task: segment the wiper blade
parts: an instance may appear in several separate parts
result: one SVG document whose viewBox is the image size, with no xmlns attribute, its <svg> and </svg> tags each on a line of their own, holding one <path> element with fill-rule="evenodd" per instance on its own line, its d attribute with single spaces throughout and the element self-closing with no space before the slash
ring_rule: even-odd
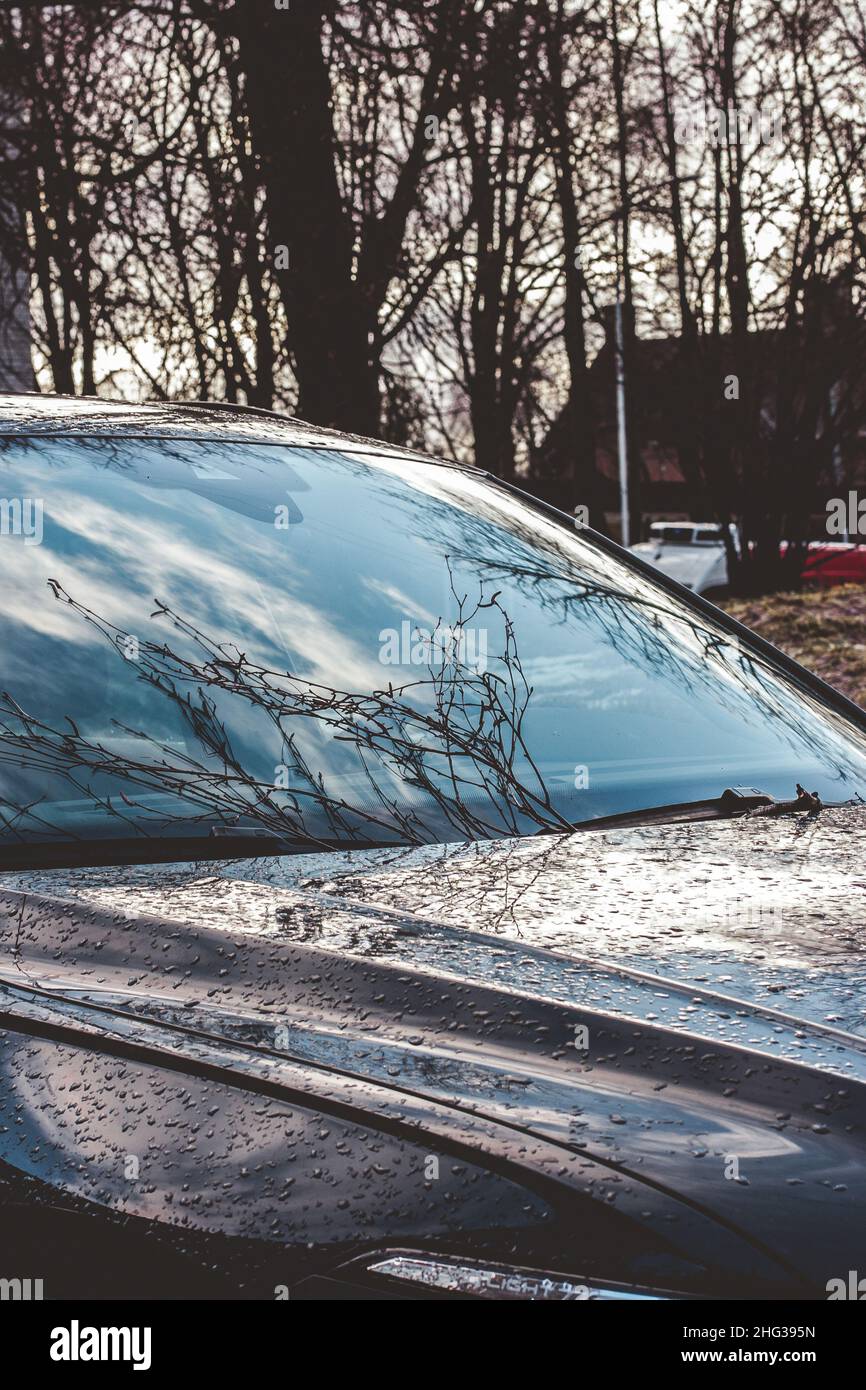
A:
<svg viewBox="0 0 866 1390">
<path fill-rule="evenodd" d="M 756 788 L 739 786 L 728 788 L 717 798 L 670 804 L 635 810 L 578 822 L 574 828 L 578 830 L 596 830 L 608 828 L 723 819 L 757 815 L 778 815 L 804 811 L 816 816 L 823 804 L 817 793 L 808 793 L 798 782 L 796 800 L 776 801 L 771 795 Z"/>
<path fill-rule="evenodd" d="M 37 842 L 16 841 L 0 845 L 0 872 L 34 868 L 72 868 L 156 863 L 205 861 L 395 847 L 397 841 L 362 839 L 296 838 L 282 837 L 268 830 L 231 832 L 231 828 L 221 828 L 221 833 L 192 836 L 144 835 L 132 837 L 71 838 Z"/>
</svg>

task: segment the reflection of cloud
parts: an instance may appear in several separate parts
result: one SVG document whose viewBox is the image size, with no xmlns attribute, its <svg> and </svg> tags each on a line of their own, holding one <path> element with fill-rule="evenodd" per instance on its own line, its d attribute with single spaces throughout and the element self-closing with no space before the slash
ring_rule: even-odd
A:
<svg viewBox="0 0 866 1390">
<path fill-rule="evenodd" d="M 61 478 L 55 476 L 47 537 L 42 547 L 33 547 L 25 578 L 13 573 L 4 589 L 4 618 L 33 632 L 79 644 L 92 644 L 102 639 L 66 606 L 34 595 L 51 578 L 58 579 L 79 603 L 145 640 L 162 641 L 166 625 L 157 626 L 151 619 L 154 597 L 168 600 L 192 622 L 207 625 L 220 641 L 243 641 L 264 661 L 273 653 L 282 654 L 280 669 L 286 669 L 281 632 L 289 634 L 294 658 L 309 679 L 328 684 L 338 671 L 343 682 L 364 690 L 382 683 L 379 663 L 360 648 L 349 631 L 340 630 L 321 610 L 290 592 L 291 586 L 311 585 L 297 564 L 273 564 L 281 533 L 275 530 L 269 547 L 258 530 L 254 538 L 245 538 L 231 513 L 208 512 L 208 530 L 232 530 L 219 554 L 213 545 L 191 545 L 185 520 L 168 501 L 147 499 L 149 509 L 159 507 L 156 517 L 108 506 L 78 490 L 68 493 L 66 509 Z M 57 546 L 64 537 L 75 537 L 75 545 Z"/>
<path fill-rule="evenodd" d="M 387 583 L 365 575 L 361 580 L 361 586 L 368 591 L 384 597 L 398 613 L 414 621 L 426 623 L 431 630 L 435 628 L 439 619 L 416 599 L 411 598 L 403 591 L 391 583 Z"/>
<path fill-rule="evenodd" d="M 630 676 L 640 683 L 623 686 L 623 669 L 621 663 L 605 659 L 604 651 L 594 647 L 585 652 L 531 658 L 522 663 L 525 675 L 533 690 L 533 708 L 549 704 L 561 704 L 565 699 L 586 708 L 609 709 L 632 706 L 647 694 L 648 682 L 639 671 L 629 671 Z"/>
</svg>

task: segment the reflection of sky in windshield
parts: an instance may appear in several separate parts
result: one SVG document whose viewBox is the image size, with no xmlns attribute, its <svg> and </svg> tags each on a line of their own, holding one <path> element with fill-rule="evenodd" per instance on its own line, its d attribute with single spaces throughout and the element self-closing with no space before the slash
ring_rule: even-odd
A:
<svg viewBox="0 0 866 1390">
<path fill-rule="evenodd" d="M 157 600 L 206 637 L 207 652 L 223 643 L 262 666 L 276 695 L 304 701 L 279 715 L 203 682 L 251 783 L 271 788 L 290 733 L 314 778 L 325 777 L 325 796 L 367 809 L 387 796 L 418 806 L 419 786 L 404 757 L 359 757 L 349 717 L 327 718 L 312 710 L 309 692 L 362 697 L 393 687 L 403 707 L 426 711 L 427 724 L 404 729 L 404 748 L 422 746 L 432 780 L 447 784 L 448 738 L 429 722 L 441 702 L 491 689 L 522 735 L 508 768 L 525 787 L 540 775 L 562 815 L 574 820 L 650 804 L 719 794 L 730 783 L 758 785 L 777 796 L 792 796 L 795 779 L 833 800 L 866 793 L 863 741 L 727 638 L 627 567 L 512 498 L 453 469 L 314 450 L 173 441 L 45 439 L 7 442 L 0 456 L 0 495 L 44 500 L 43 544 L 0 537 L 2 686 L 21 707 L 55 732 L 53 763 L 21 768 L 14 741 L 24 731 L 7 711 L 0 771 L 0 801 L 12 809 L 42 797 L 41 815 L 99 834 L 111 813 L 87 803 L 91 783 L 104 796 L 124 785 L 124 758 L 156 766 L 177 750 L 192 766 L 215 767 L 175 702 L 142 679 L 143 664 L 127 659 L 82 612 L 53 598 L 50 579 L 103 624 L 202 664 L 204 649 L 154 609 Z M 467 652 L 485 656 L 475 675 L 417 658 L 416 630 L 451 628 L 462 618 Z M 119 760 L 111 770 L 77 766 L 75 787 L 64 786 L 56 755 L 66 719 Z M 472 772 L 461 794 L 483 803 L 489 784 Z M 421 839 L 443 833 L 426 802 Z M 182 692 L 197 700 L 201 681 L 188 680 Z M 575 787 L 575 766 L 587 768 L 586 786 Z M 159 798 L 159 778 L 150 778 L 147 794 Z"/>
</svg>

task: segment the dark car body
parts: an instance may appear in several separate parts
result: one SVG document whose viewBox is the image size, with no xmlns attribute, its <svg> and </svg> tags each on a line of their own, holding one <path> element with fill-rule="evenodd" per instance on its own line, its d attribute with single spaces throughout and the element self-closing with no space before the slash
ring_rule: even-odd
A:
<svg viewBox="0 0 866 1390">
<path fill-rule="evenodd" d="M 128 854 L 116 838 L 101 855 L 64 839 L 8 851 L 0 878 L 0 1279 L 43 1279 L 45 1297 L 376 1298 L 825 1298 L 862 1263 L 866 1228 L 866 1017 L 863 940 L 865 807 L 844 804 L 820 812 L 494 836 L 484 840 L 277 853 L 200 839 L 201 854 L 171 855 L 156 840 Z M 210 437 L 320 439 L 318 430 L 251 412 L 47 403 L 24 397 L 5 403 L 5 436 Z M 846 702 L 719 616 L 728 631 L 862 737 L 862 717 Z M 657 584 L 699 615 L 716 611 L 660 579 Z"/>
</svg>

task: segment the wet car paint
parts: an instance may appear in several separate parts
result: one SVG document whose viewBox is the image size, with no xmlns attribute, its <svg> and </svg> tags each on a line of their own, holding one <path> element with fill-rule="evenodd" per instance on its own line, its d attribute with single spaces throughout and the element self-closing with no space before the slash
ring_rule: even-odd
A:
<svg viewBox="0 0 866 1390">
<path fill-rule="evenodd" d="M 633 1241 L 656 1274 L 670 1260 L 668 1281 L 694 1294 L 728 1288 L 749 1249 L 746 1297 L 769 1291 L 814 1295 L 856 1262 L 864 1231 L 864 1060 L 861 849 L 866 811 L 843 808 L 808 823 L 797 817 L 654 827 L 475 845 L 171 865 L 7 873 L 0 884 L 3 1022 L 11 1037 L 17 1017 L 30 1030 L 26 1047 L 7 1052 L 3 1117 L 12 1106 L 19 1121 L 1 1135 L 4 1163 L 55 1190 L 171 1230 L 208 1232 L 246 1241 L 265 1231 L 298 1279 L 365 1248 L 444 1241 L 459 1252 L 487 1222 L 487 1256 L 554 1261 L 575 1275 L 636 1281 L 641 1260 L 626 1253 Z M 122 1177 L 122 1155 L 142 1148 L 128 1113 L 101 1078 L 119 1060 L 155 1131 L 163 1172 L 150 1201 Z M 248 1117 L 219 1163 L 199 1151 L 209 1141 L 198 1068 Z M 302 1167 L 277 1152 L 266 1126 L 284 1104 L 301 1105 L 299 1124 L 329 1129 L 319 1150 L 310 1140 Z M 545 1229 L 570 1230 L 579 1198 L 625 1223 L 621 1239 L 550 1246 Z M 340 1170 L 330 1144 L 338 1120 L 346 1143 L 400 1144 L 401 1162 Z M 440 1179 L 429 1181 L 419 1207 L 426 1154 L 470 1165 L 470 1188 L 440 1207 Z M 62 1094 L 38 1029 L 54 1027 L 68 1094 Z M 263 1297 L 261 1267 L 273 1275 L 273 1251 L 252 1261 L 249 1290 Z M 192 1068 L 197 1080 L 175 1094 L 177 1069 Z M 361 1218 L 391 1201 L 392 1220 Z M 70 1102 L 83 1138 L 70 1146 Z"/>
</svg>

